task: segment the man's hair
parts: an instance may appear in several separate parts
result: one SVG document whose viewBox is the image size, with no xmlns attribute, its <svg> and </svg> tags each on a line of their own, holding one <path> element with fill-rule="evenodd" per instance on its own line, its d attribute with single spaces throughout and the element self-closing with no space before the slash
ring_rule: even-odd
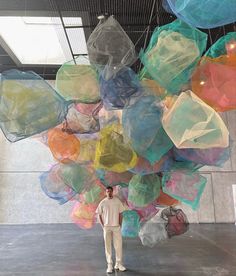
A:
<svg viewBox="0 0 236 276">
<path fill-rule="evenodd" d="M 106 189 L 107 191 L 109 189 L 113 191 L 113 187 L 111 186 L 107 186 Z"/>
</svg>

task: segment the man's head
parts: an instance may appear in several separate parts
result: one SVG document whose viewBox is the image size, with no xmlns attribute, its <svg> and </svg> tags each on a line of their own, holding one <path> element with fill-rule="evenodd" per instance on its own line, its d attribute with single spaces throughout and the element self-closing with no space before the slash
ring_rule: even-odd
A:
<svg viewBox="0 0 236 276">
<path fill-rule="evenodd" d="M 113 198 L 113 187 L 109 186 L 107 187 L 106 188 L 106 195 L 108 199 L 109 197 L 109 199 Z"/>
</svg>

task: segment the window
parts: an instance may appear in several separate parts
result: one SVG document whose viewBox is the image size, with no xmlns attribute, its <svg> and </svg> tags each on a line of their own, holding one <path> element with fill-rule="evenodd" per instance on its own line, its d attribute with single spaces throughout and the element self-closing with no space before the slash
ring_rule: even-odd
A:
<svg viewBox="0 0 236 276">
<path fill-rule="evenodd" d="M 72 59 L 72 57 L 61 21 L 59 17 L 17 17 L 7 16 L 5 17 L 0 17 L 0 35 L 11 50 L 22 64 L 61 64 Z M 87 54 L 86 42 L 83 28 L 75 28 L 67 29 L 67 32 L 72 49 L 74 54 Z M 63 20 L 66 26 L 82 26 L 82 19 L 78 17 L 76 18 L 65 17 Z"/>
</svg>

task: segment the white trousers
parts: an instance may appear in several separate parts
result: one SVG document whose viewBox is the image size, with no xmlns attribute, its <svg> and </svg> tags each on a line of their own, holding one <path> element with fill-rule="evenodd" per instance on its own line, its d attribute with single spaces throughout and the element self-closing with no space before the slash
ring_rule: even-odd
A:
<svg viewBox="0 0 236 276">
<path fill-rule="evenodd" d="M 103 230 L 104 232 L 105 251 L 106 258 L 107 262 L 107 264 L 111 264 L 113 263 L 112 258 L 112 240 L 113 238 L 113 243 L 116 255 L 116 263 L 122 263 L 122 239 L 121 230 L 120 226 L 104 226 Z"/>
</svg>

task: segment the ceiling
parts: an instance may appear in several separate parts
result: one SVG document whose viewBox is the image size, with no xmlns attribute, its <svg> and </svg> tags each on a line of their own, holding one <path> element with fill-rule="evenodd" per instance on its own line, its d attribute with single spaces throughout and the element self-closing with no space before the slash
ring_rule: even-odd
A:
<svg viewBox="0 0 236 276">
<path fill-rule="evenodd" d="M 86 41 L 97 24 L 99 15 L 113 15 L 118 21 L 127 33 L 130 38 L 136 46 L 137 52 L 146 47 L 153 31 L 155 27 L 167 24 L 175 20 L 175 16 L 166 12 L 162 7 L 162 0 L 0 0 L 0 16 L 33 16 L 66 17 L 82 17 L 83 26 L 78 27 L 84 29 Z M 4 41 L 0 38 L 0 72 L 10 69 L 15 68 L 22 70 L 32 70 L 46 79 L 54 79 L 57 71 L 61 65 L 44 65 L 20 64 L 12 51 Z M 216 41 L 220 37 L 230 31 L 235 31 L 235 24 L 230 24 L 225 26 L 208 30 L 204 30 L 208 35 L 208 47 Z M 135 71 L 140 71 L 141 65 L 139 60 L 132 66 Z M 63 26 L 65 32 L 70 28 Z M 70 52 L 75 56 L 79 53 Z M 70 45 L 69 39 L 67 44 Z"/>
</svg>

